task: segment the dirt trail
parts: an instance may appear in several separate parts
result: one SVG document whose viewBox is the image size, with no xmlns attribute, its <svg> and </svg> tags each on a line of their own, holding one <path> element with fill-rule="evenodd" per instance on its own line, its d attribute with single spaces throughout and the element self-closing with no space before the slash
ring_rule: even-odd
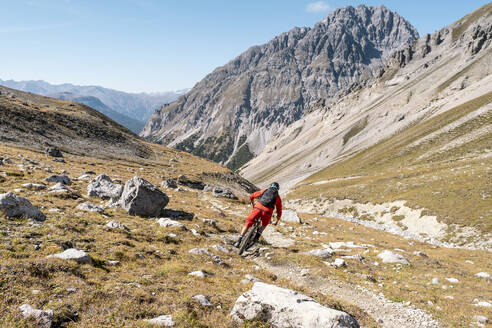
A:
<svg viewBox="0 0 492 328">
<path fill-rule="evenodd" d="M 344 302 L 353 304 L 363 310 L 384 328 L 438 328 L 443 326 L 430 315 L 423 311 L 412 306 L 405 306 L 400 303 L 391 302 L 382 296 L 376 295 L 359 286 L 346 283 L 334 280 L 325 280 L 310 275 L 304 276 L 301 273 L 302 268 L 291 266 L 278 266 L 271 264 L 266 258 L 258 257 L 255 260 L 262 268 L 269 271 L 280 278 L 287 279 L 299 286 L 306 287 L 339 299 Z"/>
</svg>

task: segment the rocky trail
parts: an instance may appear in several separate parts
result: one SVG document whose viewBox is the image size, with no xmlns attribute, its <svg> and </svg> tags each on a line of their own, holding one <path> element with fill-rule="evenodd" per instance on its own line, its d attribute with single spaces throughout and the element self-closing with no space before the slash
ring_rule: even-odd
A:
<svg viewBox="0 0 492 328">
<path fill-rule="evenodd" d="M 358 307 L 372 317 L 382 328 L 433 328 L 444 327 L 429 314 L 415 307 L 389 301 L 382 295 L 376 295 L 358 285 L 349 284 L 339 281 L 322 279 L 318 277 L 310 275 L 305 269 L 299 267 L 288 265 L 274 265 L 267 258 L 257 257 L 255 260 L 262 268 L 281 278 L 290 280 L 295 285 L 300 286 L 325 294 L 329 295 L 346 303 L 353 304 Z"/>
</svg>

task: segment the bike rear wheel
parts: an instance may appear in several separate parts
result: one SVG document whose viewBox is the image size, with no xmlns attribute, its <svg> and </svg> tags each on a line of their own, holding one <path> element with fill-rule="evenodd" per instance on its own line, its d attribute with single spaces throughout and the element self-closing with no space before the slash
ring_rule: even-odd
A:
<svg viewBox="0 0 492 328">
<path fill-rule="evenodd" d="M 254 237 L 255 236 L 259 226 L 259 224 L 260 223 L 256 222 L 247 233 L 243 238 L 240 245 L 238 254 L 241 255 L 242 255 L 242 253 L 250 247 L 252 246 L 252 242 Z"/>
</svg>

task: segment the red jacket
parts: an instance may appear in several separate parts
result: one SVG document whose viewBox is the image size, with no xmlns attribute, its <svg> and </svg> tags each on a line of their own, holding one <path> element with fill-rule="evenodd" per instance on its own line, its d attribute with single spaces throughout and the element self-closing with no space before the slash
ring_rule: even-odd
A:
<svg viewBox="0 0 492 328">
<path fill-rule="evenodd" d="M 280 196 L 277 196 L 275 203 L 275 207 L 277 211 L 277 218 L 280 219 L 282 215 L 282 202 Z M 263 205 L 259 202 L 255 203 L 255 208 L 259 209 L 268 213 L 273 214 L 274 210 L 274 208 L 269 208 Z M 267 189 L 263 189 L 263 190 L 258 191 L 250 195 L 250 201 L 252 202 L 255 198 L 259 198 L 263 193 Z"/>
</svg>

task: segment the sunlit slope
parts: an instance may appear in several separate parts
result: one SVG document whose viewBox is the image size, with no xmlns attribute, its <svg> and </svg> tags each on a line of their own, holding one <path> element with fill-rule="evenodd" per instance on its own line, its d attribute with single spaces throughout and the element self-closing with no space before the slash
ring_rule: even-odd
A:
<svg viewBox="0 0 492 328">
<path fill-rule="evenodd" d="M 348 198 L 363 203 L 370 201 L 379 203 L 397 200 L 404 200 L 413 207 L 423 207 L 444 222 L 476 227 L 485 232 L 492 232 L 492 202 L 492 91 L 483 95 L 436 116 L 410 127 L 396 135 L 333 165 L 307 178 L 294 189 L 290 196 L 298 198 L 320 196 L 342 199 Z"/>
</svg>

